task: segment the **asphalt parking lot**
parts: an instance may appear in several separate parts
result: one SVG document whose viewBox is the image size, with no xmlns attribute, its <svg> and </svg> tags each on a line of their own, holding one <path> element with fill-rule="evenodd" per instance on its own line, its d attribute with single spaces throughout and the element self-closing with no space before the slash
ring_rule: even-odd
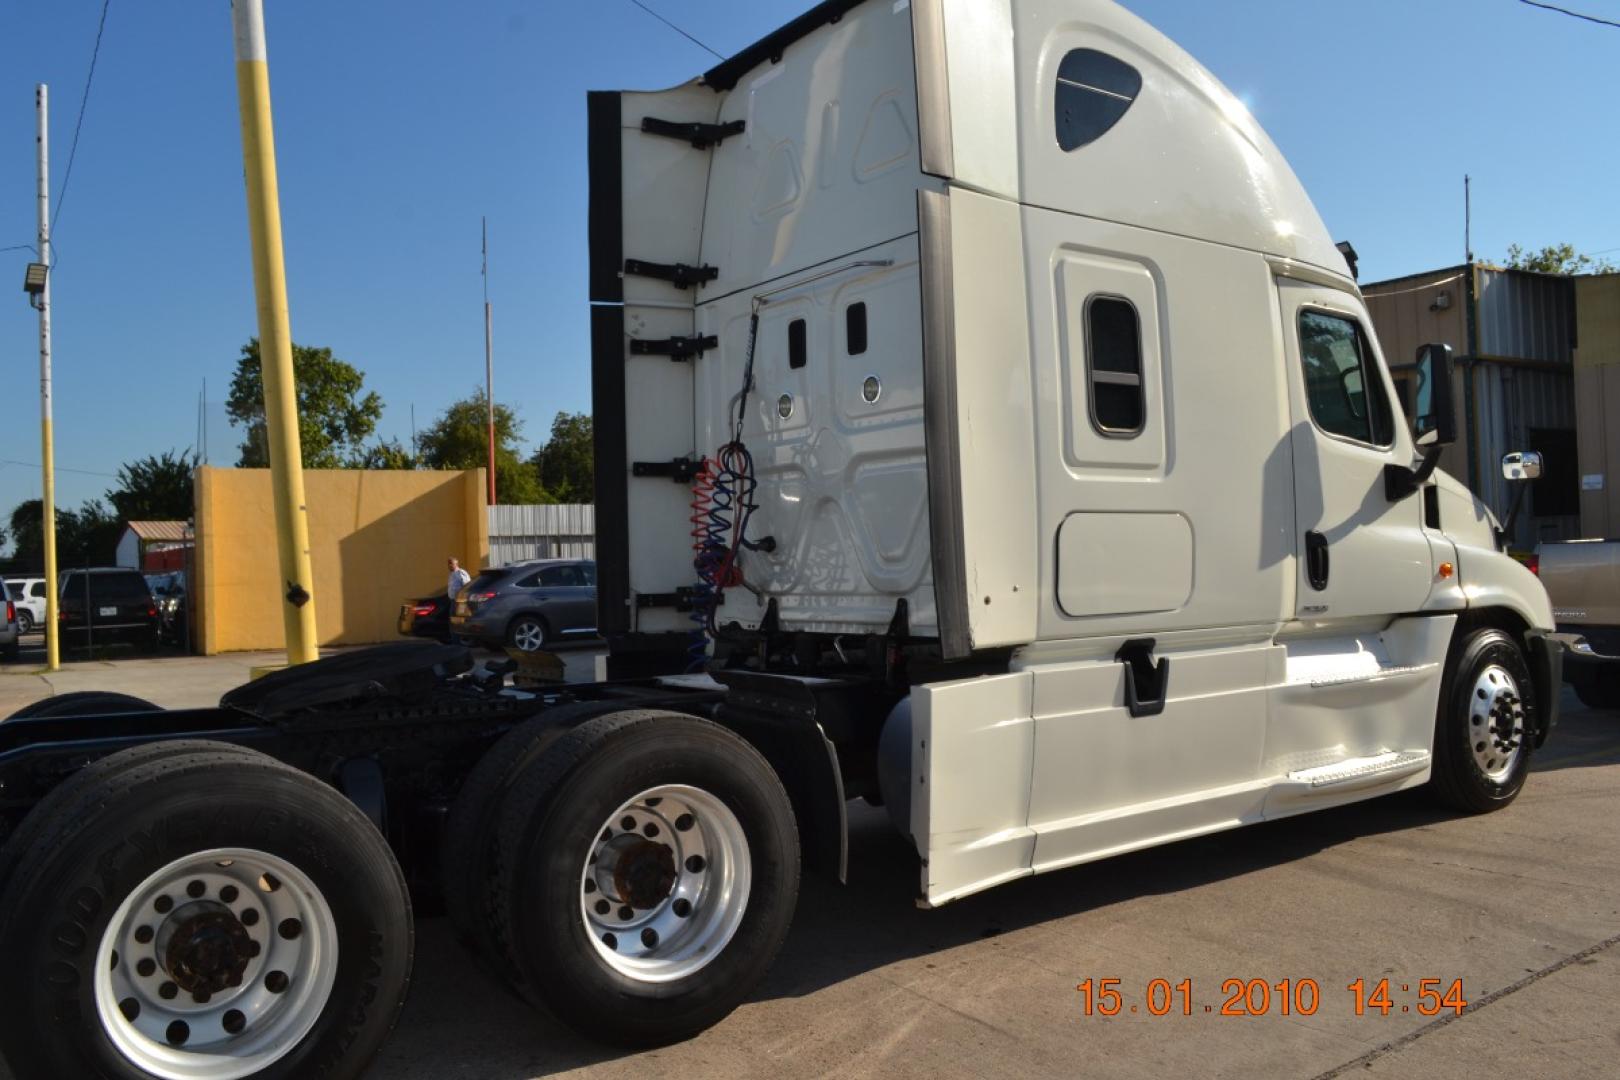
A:
<svg viewBox="0 0 1620 1080">
<path fill-rule="evenodd" d="M 1481 818 L 1455 817 L 1409 794 L 1205 838 L 1007 885 L 932 912 L 915 909 L 915 864 L 878 811 L 853 806 L 849 885 L 807 877 L 790 940 L 761 991 L 720 1026 L 682 1045 L 629 1054 L 581 1041 L 491 983 L 461 953 L 442 918 L 422 918 L 411 1002 L 367 1080 L 523 1080 L 551 1076 L 1016 1076 L 1196 1077 L 1479 1076 L 1611 1077 L 1620 1048 L 1620 747 L 1620 715 L 1585 710 L 1566 691 L 1564 721 L 1539 756 L 1525 794 L 1507 811 Z M 178 659 L 114 663 L 91 674 L 107 685 L 140 678 L 164 705 L 223 681 L 233 660 Z M 1270 1005 L 1260 1016 L 1222 1015 L 1226 980 L 1265 981 Z M 1460 981 L 1467 1011 L 1419 1016 L 1421 980 Z M 1120 1014 L 1086 1016 L 1077 983 L 1117 978 Z M 1356 1015 L 1348 983 L 1389 979 L 1389 1011 Z M 1148 989 L 1155 978 L 1177 985 L 1168 1016 L 1151 1015 Z M 25 681 L 39 676 L 0 674 L 0 706 L 9 712 Z M 568 655 L 572 677 L 587 677 L 596 650 L 578 649 Z M 1304 1016 L 1307 979 L 1320 989 L 1314 1010 Z M 1277 983 L 1300 1008 L 1282 1016 Z"/>
</svg>

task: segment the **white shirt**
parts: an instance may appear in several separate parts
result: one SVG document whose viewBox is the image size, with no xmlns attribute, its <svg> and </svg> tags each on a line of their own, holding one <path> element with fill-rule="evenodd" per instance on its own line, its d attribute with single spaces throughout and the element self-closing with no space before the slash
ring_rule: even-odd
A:
<svg viewBox="0 0 1620 1080">
<path fill-rule="evenodd" d="M 471 577 L 466 570 L 458 566 L 449 574 L 448 583 L 448 596 L 452 601 L 456 599 L 458 592 L 470 583 Z"/>
</svg>

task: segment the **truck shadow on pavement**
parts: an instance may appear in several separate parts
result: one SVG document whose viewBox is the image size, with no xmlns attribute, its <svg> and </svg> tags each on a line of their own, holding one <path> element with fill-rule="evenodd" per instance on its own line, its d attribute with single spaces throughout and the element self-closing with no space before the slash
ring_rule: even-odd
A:
<svg viewBox="0 0 1620 1080">
<path fill-rule="evenodd" d="M 1408 793 L 1186 841 L 1004 885 L 933 911 L 917 910 L 918 859 L 891 828 L 883 810 L 852 803 L 849 885 L 807 874 L 789 940 L 754 1002 L 802 997 L 899 961 L 944 953 L 982 939 L 1155 894 L 1179 892 L 1296 861 L 1352 840 L 1433 827 L 1457 816 L 1430 803 L 1422 791 Z M 455 944 L 443 918 L 421 922 L 417 973 L 404 1019 L 369 1077 L 375 1080 L 412 1080 L 458 1076 L 488 1080 L 521 1080 L 608 1062 L 660 1071 L 659 1050 L 640 1055 L 587 1042 L 522 1004 L 479 974 Z M 1535 765 L 1538 771 L 1620 762 L 1620 717 L 1572 706 Z M 692 1051 L 701 1060 L 704 1035 Z M 712 1036 L 725 1039 L 725 1023 Z"/>
</svg>

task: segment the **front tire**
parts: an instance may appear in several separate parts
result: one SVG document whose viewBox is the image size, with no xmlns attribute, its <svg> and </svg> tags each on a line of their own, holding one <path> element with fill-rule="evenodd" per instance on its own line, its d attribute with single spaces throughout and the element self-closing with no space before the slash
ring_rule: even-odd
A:
<svg viewBox="0 0 1620 1080">
<path fill-rule="evenodd" d="M 1504 808 L 1518 796 L 1526 779 L 1542 710 L 1536 687 L 1520 647 L 1507 633 L 1490 627 L 1469 631 L 1451 650 L 1436 721 L 1431 791 L 1442 803 L 1469 813 L 1484 813 Z"/>
<path fill-rule="evenodd" d="M 497 837 L 493 909 L 523 991 L 574 1028 L 605 1043 L 629 1046 L 655 1045 L 690 1037 L 724 1018 L 759 984 L 784 941 L 796 903 L 800 867 L 798 837 L 792 806 L 771 766 L 744 740 L 717 724 L 676 713 L 646 710 L 621 712 L 587 721 L 556 740 L 519 772 L 505 800 Z"/>
<path fill-rule="evenodd" d="M 44 821 L 27 820 L 15 840 L 21 849 L 0 902 L 0 990 L 0 1045 L 18 1080 L 60 1077 L 147 1080 L 152 1076 L 219 1080 L 357 1077 L 380 1045 L 402 1005 L 411 959 L 410 909 L 403 879 L 385 842 L 363 815 L 328 786 L 260 754 L 223 748 L 110 764 Z"/>
</svg>

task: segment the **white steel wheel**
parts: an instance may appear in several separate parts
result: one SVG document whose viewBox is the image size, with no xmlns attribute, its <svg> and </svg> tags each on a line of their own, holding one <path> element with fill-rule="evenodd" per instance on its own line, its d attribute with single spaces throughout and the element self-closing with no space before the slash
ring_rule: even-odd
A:
<svg viewBox="0 0 1620 1080">
<path fill-rule="evenodd" d="M 644 791 L 623 803 L 598 830 L 581 874 L 580 907 L 584 927 L 598 955 L 613 971 L 645 983 L 672 982 L 697 972 L 719 956 L 738 929 L 746 911 L 752 881 L 748 842 L 742 824 L 725 803 L 705 790 L 687 785 L 661 785 Z"/>
<path fill-rule="evenodd" d="M 1512 673 L 1499 664 L 1487 664 L 1477 675 L 1470 698 L 1468 737 L 1474 760 L 1482 775 L 1494 783 L 1502 783 L 1513 771 L 1523 750 L 1526 735 L 1524 705 L 1517 682 Z"/>
<path fill-rule="evenodd" d="M 128 894 L 105 929 L 96 958 L 93 996 L 101 1026 L 118 1051 L 132 1064 L 162 1080 L 236 1080 L 256 1074 L 285 1056 L 312 1030 L 331 997 L 338 964 L 337 927 L 328 903 L 307 875 L 283 858 L 253 849 L 219 848 L 180 858 L 155 872 Z"/>
</svg>

